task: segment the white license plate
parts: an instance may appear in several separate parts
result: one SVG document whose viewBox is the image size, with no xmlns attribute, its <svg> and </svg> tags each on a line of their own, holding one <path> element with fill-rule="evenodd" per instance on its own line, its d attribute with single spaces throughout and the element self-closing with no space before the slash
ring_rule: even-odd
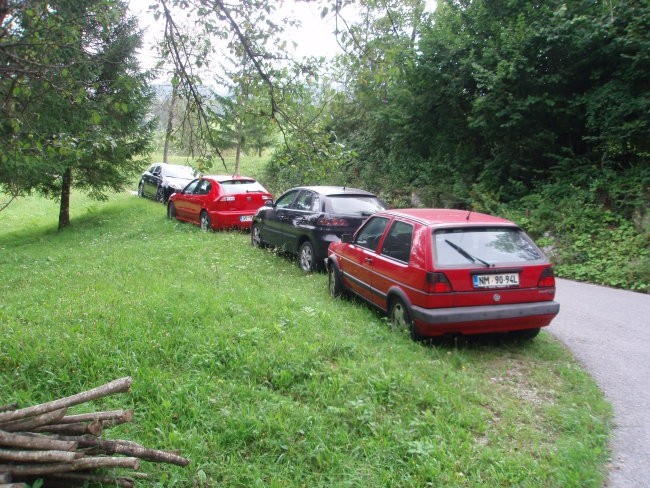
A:
<svg viewBox="0 0 650 488">
<path fill-rule="evenodd" d="M 473 284 L 475 288 L 505 287 L 514 286 L 519 286 L 519 273 L 505 273 L 503 274 L 497 274 L 475 275 L 473 277 Z"/>
<path fill-rule="evenodd" d="M 240 222 L 248 222 L 252 221 L 253 216 L 249 216 L 251 215 L 247 216 L 240 216 Z"/>
</svg>

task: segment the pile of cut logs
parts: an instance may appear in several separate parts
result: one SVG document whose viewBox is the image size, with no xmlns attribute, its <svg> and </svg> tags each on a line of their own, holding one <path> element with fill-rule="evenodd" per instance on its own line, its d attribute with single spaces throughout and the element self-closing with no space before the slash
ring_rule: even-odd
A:
<svg viewBox="0 0 650 488">
<path fill-rule="evenodd" d="M 80 486 L 87 482 L 123 487 L 134 487 L 136 478 L 146 478 L 146 474 L 137 472 L 141 460 L 186 466 L 190 461 L 174 452 L 149 449 L 133 442 L 122 440 L 103 440 L 101 436 L 103 429 L 133 420 L 133 410 L 118 410 L 72 415 L 67 415 L 68 408 L 116 393 L 129 391 L 132 381 L 129 376 L 78 394 L 30 407 L 18 409 L 16 405 L 0 405 L 0 488 L 15 488 L 26 487 L 37 480 L 42 480 L 43 487 Z M 128 476 L 109 474 L 105 471 L 112 468 L 125 468 L 133 470 Z"/>
</svg>

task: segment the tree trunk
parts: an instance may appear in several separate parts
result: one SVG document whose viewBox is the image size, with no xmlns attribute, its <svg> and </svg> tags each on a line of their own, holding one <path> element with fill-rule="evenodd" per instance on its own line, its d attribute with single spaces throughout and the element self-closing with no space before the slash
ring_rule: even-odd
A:
<svg viewBox="0 0 650 488">
<path fill-rule="evenodd" d="M 236 152 L 234 170 L 234 176 L 239 176 L 239 166 L 241 153 L 242 139 L 242 134 L 243 126 L 242 121 L 239 116 L 237 119 L 237 136 Z"/>
<path fill-rule="evenodd" d="M 70 194 L 72 178 L 72 172 L 69 166 L 65 171 L 63 175 L 61 195 L 59 218 L 58 229 L 60 230 L 66 227 L 70 226 L 70 215 L 69 211 L 70 203 Z"/>
<path fill-rule="evenodd" d="M 177 97 L 177 85 L 174 84 L 172 88 L 172 92 L 168 115 L 167 125 L 166 129 L 164 145 L 163 159 L 163 163 L 167 164 L 168 158 L 168 151 L 171 137 L 173 130 L 173 122 L 174 110 Z"/>
</svg>

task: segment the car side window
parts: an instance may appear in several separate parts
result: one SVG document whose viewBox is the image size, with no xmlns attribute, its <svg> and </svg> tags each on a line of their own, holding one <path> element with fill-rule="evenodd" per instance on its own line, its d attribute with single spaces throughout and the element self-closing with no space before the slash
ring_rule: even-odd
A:
<svg viewBox="0 0 650 488">
<path fill-rule="evenodd" d="M 291 205 L 291 204 L 296 196 L 297 192 L 298 191 L 292 191 L 290 192 L 285 194 L 279 198 L 276 202 L 275 207 L 278 208 L 285 208 Z"/>
<path fill-rule="evenodd" d="M 389 218 L 379 217 L 372 217 L 366 222 L 357 235 L 354 243 L 359 246 L 375 251 L 377 248 L 382 235 L 389 222 Z"/>
<path fill-rule="evenodd" d="M 201 180 L 200 184 L 198 185 L 196 189 L 195 194 L 204 195 L 209 194 L 209 193 L 211 189 L 211 182 L 208 180 Z"/>
<path fill-rule="evenodd" d="M 298 210 L 310 211 L 314 210 L 314 201 L 317 200 L 317 195 L 312 192 L 307 190 L 303 190 L 296 200 L 292 207 Z"/>
<path fill-rule="evenodd" d="M 188 184 L 185 188 L 183 193 L 190 194 L 194 194 L 197 186 L 201 180 L 197 179 Z"/>
<path fill-rule="evenodd" d="M 410 257 L 413 231 L 413 225 L 399 221 L 395 221 L 389 230 L 383 243 L 381 254 L 404 262 L 408 262 Z"/>
</svg>

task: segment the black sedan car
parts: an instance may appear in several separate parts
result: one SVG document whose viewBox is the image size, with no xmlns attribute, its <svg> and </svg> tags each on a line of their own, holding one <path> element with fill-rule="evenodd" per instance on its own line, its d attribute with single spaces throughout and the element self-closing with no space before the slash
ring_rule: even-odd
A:
<svg viewBox="0 0 650 488">
<path fill-rule="evenodd" d="M 268 202 L 258 210 L 253 219 L 251 230 L 251 241 L 253 246 L 260 247 L 271 246 L 299 256 L 299 265 L 303 271 L 310 272 L 323 267 L 329 244 L 340 239 L 343 234 L 352 234 L 370 215 L 385 209 L 385 205 L 376 195 L 360 189 L 332 186 L 306 186 L 289 189 L 274 202 Z"/>
<path fill-rule="evenodd" d="M 151 198 L 163 203 L 167 202 L 171 194 L 184 188 L 187 184 L 198 176 L 198 172 L 192 167 L 183 165 L 159 163 L 153 163 L 142 175 L 138 187 L 138 195 Z"/>
</svg>

